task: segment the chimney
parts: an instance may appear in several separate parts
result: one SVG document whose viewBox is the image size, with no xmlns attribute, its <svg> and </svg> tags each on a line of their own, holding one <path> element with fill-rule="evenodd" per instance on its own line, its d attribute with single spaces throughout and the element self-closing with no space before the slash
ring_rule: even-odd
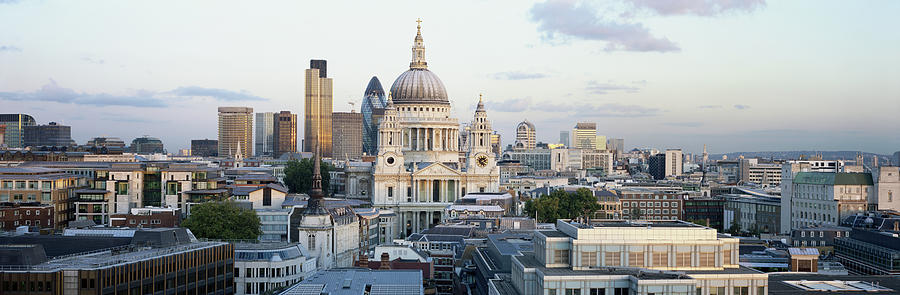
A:
<svg viewBox="0 0 900 295">
<path fill-rule="evenodd" d="M 381 270 L 387 270 L 391 269 L 390 267 L 389 254 L 385 252 L 386 253 L 382 253 L 381 258 L 381 264 L 379 268 Z"/>
<path fill-rule="evenodd" d="M 369 267 L 368 259 L 368 255 L 363 253 L 361 253 L 360 257 L 359 255 L 358 265 L 357 265 L 358 267 L 367 268 Z"/>
</svg>

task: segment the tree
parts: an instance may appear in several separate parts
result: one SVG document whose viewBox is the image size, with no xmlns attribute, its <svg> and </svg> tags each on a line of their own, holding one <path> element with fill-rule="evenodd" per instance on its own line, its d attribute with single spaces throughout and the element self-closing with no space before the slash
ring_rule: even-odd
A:
<svg viewBox="0 0 900 295">
<path fill-rule="evenodd" d="M 740 234 L 742 230 L 740 224 L 734 221 L 728 230 L 729 233 L 733 235 L 738 235 Z"/>
<path fill-rule="evenodd" d="M 591 191 L 585 188 L 581 188 L 574 192 L 569 192 L 562 190 L 551 191 L 549 195 L 544 195 L 539 198 L 527 201 L 525 205 L 525 213 L 529 216 L 536 216 L 538 222 L 555 222 L 556 219 L 573 219 L 579 217 L 590 216 L 601 208 L 596 198 Z"/>
<path fill-rule="evenodd" d="M 222 202 L 208 202 L 195 205 L 191 207 L 190 216 L 182 222 L 182 226 L 190 229 L 193 234 L 199 238 L 227 240 L 255 240 L 262 233 L 260 227 L 260 221 L 254 210 L 241 208 L 231 201 L 226 201 Z"/>
<path fill-rule="evenodd" d="M 305 158 L 299 161 L 294 160 L 289 161 L 285 168 L 284 184 L 288 187 L 290 193 L 304 193 L 308 194 L 312 186 L 313 166 L 313 159 Z M 320 164 L 320 168 L 322 179 L 323 193 L 328 194 L 329 190 L 330 176 L 329 172 L 333 170 L 332 166 L 322 161 Z"/>
</svg>

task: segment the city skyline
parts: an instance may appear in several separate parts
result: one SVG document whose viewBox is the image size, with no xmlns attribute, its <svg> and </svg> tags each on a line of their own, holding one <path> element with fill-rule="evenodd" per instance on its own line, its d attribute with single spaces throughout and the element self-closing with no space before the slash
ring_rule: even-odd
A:
<svg viewBox="0 0 900 295">
<path fill-rule="evenodd" d="M 666 7 L 635 0 L 598 3 L 567 1 L 437 4 L 427 6 L 363 4 L 357 12 L 328 7 L 334 3 L 317 3 L 315 8 L 292 2 L 276 7 L 231 3 L 209 7 L 201 3 L 185 3 L 174 10 L 166 3 L 137 3 L 124 6 L 114 2 L 71 3 L 51 1 L 0 1 L 0 26 L 12 29 L 0 31 L 0 68 L 9 69 L 0 72 L 0 108 L 5 113 L 24 113 L 34 116 L 38 124 L 57 122 L 72 127 L 72 138 L 81 143 L 103 134 L 128 140 L 145 134 L 161 138 L 170 152 L 189 147 L 191 139 L 216 138 L 216 109 L 221 106 L 247 106 L 259 112 L 303 112 L 303 72 L 309 59 L 327 59 L 334 82 L 334 112 L 349 111 L 349 101 L 359 106 L 370 77 L 392 82 L 404 69 L 415 18 L 422 17 L 430 68 L 446 80 L 454 117 L 468 118 L 482 93 L 495 130 L 511 145 L 517 123 L 526 119 L 535 125 L 538 141 L 556 143 L 560 131 L 570 131 L 577 122 L 597 122 L 598 133 L 609 138 L 624 138 L 626 147 L 680 148 L 696 154 L 705 142 L 711 153 L 782 150 L 858 150 L 890 155 L 900 143 L 890 127 L 898 122 L 900 87 L 896 83 L 900 37 L 890 31 L 900 23 L 889 14 L 899 3 L 881 1 L 882 8 L 833 2 L 794 2 L 735 1 L 733 5 Z M 382 17 L 364 26 L 334 19 L 367 19 L 373 12 Z M 166 23 L 153 21 L 165 13 Z M 313 9 L 322 14 L 302 14 Z M 49 17 L 59 21 L 40 22 Z"/>
</svg>

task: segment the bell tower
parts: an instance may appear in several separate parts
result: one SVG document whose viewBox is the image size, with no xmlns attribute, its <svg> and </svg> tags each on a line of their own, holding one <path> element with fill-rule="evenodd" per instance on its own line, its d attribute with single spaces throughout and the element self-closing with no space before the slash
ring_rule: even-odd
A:
<svg viewBox="0 0 900 295">
<path fill-rule="evenodd" d="M 471 124 L 468 139 L 468 148 L 467 167 L 472 171 L 478 171 L 482 169 L 488 169 L 495 166 L 494 154 L 491 148 L 491 137 L 492 131 L 491 124 L 487 117 L 483 102 L 483 97 L 479 93 L 479 101 L 474 115 L 474 119 Z"/>
</svg>

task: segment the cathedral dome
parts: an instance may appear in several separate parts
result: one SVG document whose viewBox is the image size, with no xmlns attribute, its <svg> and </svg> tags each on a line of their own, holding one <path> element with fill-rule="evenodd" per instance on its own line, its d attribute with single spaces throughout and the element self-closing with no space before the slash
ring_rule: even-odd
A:
<svg viewBox="0 0 900 295">
<path fill-rule="evenodd" d="M 411 68 L 402 74 L 396 79 L 391 87 L 391 93 L 394 104 L 416 104 L 420 103 L 435 104 L 449 104 L 448 96 L 445 88 L 441 80 L 432 72 L 427 69 L 421 68 Z"/>
<path fill-rule="evenodd" d="M 425 48 L 423 39 L 421 35 L 421 26 L 417 26 L 417 32 L 412 49 L 412 58 L 409 69 L 398 77 L 392 85 L 390 91 L 394 104 L 449 104 L 448 96 L 445 87 L 439 78 L 433 73 L 427 69 L 427 63 L 425 59 Z"/>
</svg>

